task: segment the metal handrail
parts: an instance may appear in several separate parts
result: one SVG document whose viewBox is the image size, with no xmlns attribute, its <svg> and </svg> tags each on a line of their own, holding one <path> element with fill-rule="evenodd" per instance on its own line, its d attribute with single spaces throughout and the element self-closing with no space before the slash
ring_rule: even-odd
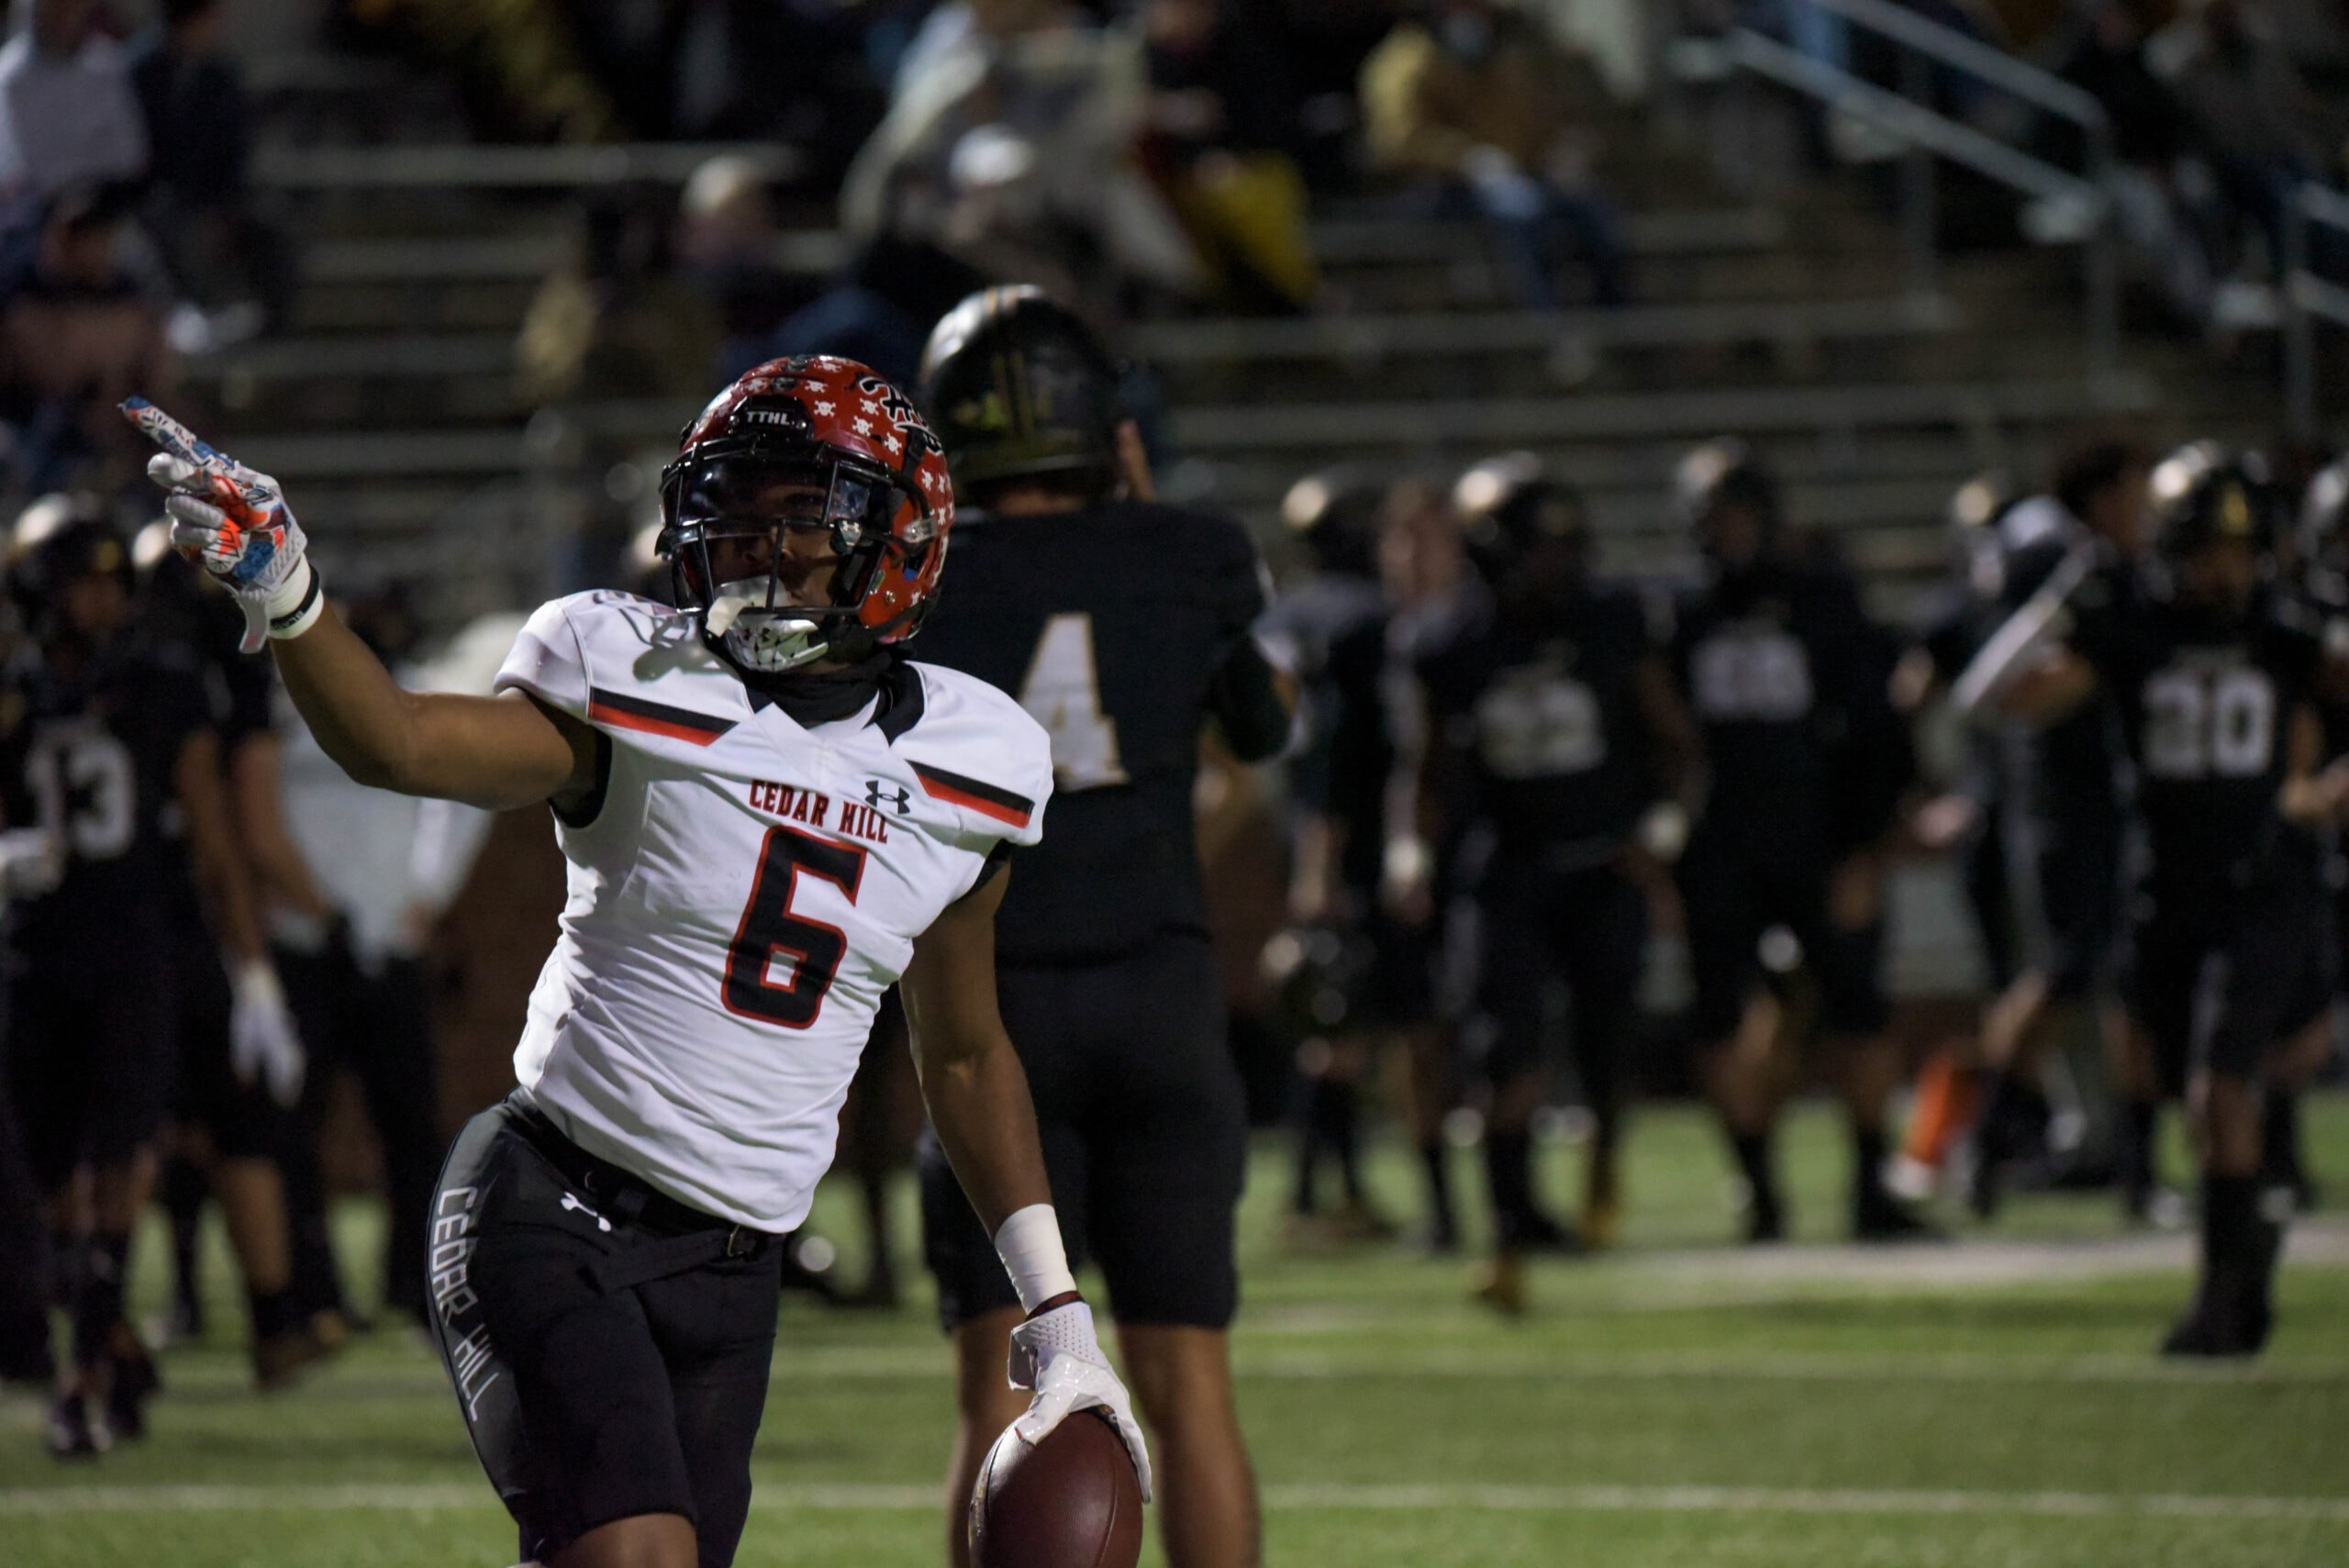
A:
<svg viewBox="0 0 2349 1568">
<path fill-rule="evenodd" d="M 1965 72 L 2010 95 L 2071 122 L 2082 130 L 2084 174 L 2090 183 L 2104 185 L 2115 154 L 2110 120 L 2099 103 L 2083 89 L 1948 27 L 1884 0 L 1806 0 L 1809 4 L 1900 46 L 1903 95 L 1922 106 L 1930 90 L 1920 62 L 1925 59 Z M 2119 258 L 2109 204 L 2091 209 L 2097 226 L 2086 242 L 2088 352 L 2092 374 L 2102 376 L 2113 368 L 2119 349 Z M 1935 248 L 1935 204 L 1931 160 L 1913 150 L 1908 160 L 1903 195 L 1912 265 L 1920 283 L 1930 280 Z"/>
<path fill-rule="evenodd" d="M 2088 290 L 2087 356 L 2091 382 L 2104 384 L 2116 368 L 2118 346 L 2118 275 L 2110 202 L 2098 178 L 2108 157 L 2109 129 L 2099 110 L 2080 122 L 2087 134 L 2089 177 L 2077 176 L 1926 106 L 1924 84 L 1914 71 L 1908 73 L 1906 95 L 1892 92 L 1751 29 L 1738 28 L 1728 34 L 1726 50 L 1731 62 L 1882 129 L 1911 149 L 1902 196 L 1904 228 L 1908 230 L 1913 286 L 1922 291 L 1933 287 L 1936 221 L 1930 155 L 1943 157 L 2017 192 L 2044 202 L 2072 206 L 2091 221 L 2085 238 Z M 1933 40 L 1934 50 L 1958 53 L 1950 44 L 1972 41 L 1913 17 L 1904 20 L 1948 37 Z M 1848 17 L 1869 0 L 1816 0 Z M 2041 82 L 2030 90 L 2051 100 L 2065 96 Z M 2054 111 L 2069 117 L 2082 106 L 2069 104 Z"/>
<path fill-rule="evenodd" d="M 2321 319 L 2349 329 L 2349 289 L 2314 272 L 2309 261 L 2309 229 L 2312 226 L 2329 228 L 2349 239 L 2349 193 L 2337 192 L 2313 181 L 2303 183 L 2286 204 L 2281 292 L 2285 330 L 2285 394 L 2290 429 L 2297 438 L 2314 438 L 2321 434 L 2317 408 L 2316 323 Z"/>
<path fill-rule="evenodd" d="M 2100 104 L 2084 89 L 1954 29 L 1883 0 L 1806 0 L 1809 4 L 1953 68 L 1959 70 L 2096 133 L 2110 134 L 2110 120 Z"/>
<path fill-rule="evenodd" d="M 1739 29 L 1729 36 L 1730 55 L 1741 64 L 1816 98 L 1831 108 L 1865 119 L 1898 139 L 1944 157 L 2024 195 L 2100 209 L 2107 204 L 2103 193 L 2091 183 L 1914 101 L 1749 29 Z"/>
</svg>

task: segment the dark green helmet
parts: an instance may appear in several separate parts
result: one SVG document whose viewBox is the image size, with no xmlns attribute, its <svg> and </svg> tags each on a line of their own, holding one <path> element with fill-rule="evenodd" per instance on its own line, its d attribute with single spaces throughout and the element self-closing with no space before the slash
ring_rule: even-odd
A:
<svg viewBox="0 0 2349 1568">
<path fill-rule="evenodd" d="M 957 486 L 983 485 L 1007 480 L 1066 476 L 1097 478 L 1103 494 L 1113 487 L 1117 472 L 1117 430 L 1122 418 L 1118 368 L 1096 335 L 1078 316 L 1031 284 L 993 286 L 966 297 L 937 324 L 927 342 L 917 398 L 943 446 Z"/>
<path fill-rule="evenodd" d="M 2266 461 L 2257 452 L 2232 452 L 2216 441 L 2191 442 L 2168 455 L 2155 468 L 2150 481 L 2158 528 L 2157 547 L 2163 555 L 2176 561 L 2216 541 L 2242 541 L 2264 558 L 2273 553 L 2279 539 L 2282 503 Z"/>
</svg>

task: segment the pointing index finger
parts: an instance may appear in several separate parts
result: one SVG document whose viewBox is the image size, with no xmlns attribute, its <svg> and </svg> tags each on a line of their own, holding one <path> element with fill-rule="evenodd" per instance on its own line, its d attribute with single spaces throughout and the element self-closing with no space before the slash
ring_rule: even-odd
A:
<svg viewBox="0 0 2349 1568">
<path fill-rule="evenodd" d="M 231 466 L 229 461 L 169 415 L 143 397 L 135 396 L 125 399 L 118 406 L 126 417 L 149 439 L 166 452 L 208 471 L 224 472 Z"/>
</svg>

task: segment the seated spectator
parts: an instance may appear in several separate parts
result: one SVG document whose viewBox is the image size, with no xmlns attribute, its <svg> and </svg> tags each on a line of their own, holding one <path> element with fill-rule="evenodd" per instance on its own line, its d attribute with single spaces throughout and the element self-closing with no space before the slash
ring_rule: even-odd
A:
<svg viewBox="0 0 2349 1568">
<path fill-rule="evenodd" d="M 164 0 L 160 25 L 132 42 L 128 68 L 152 156 L 145 222 L 179 290 L 204 309 L 211 343 L 233 342 L 265 325 L 278 326 L 294 290 L 290 260 L 284 239 L 252 212 L 245 176 L 250 140 L 250 115 L 239 72 L 219 45 L 226 0 Z"/>
<path fill-rule="evenodd" d="M 885 235 L 863 250 L 834 286 L 780 324 L 765 342 L 746 347 L 738 361 L 722 362 L 715 384 L 721 384 L 766 359 L 796 354 L 832 354 L 867 363 L 896 385 L 910 385 L 918 379 L 922 352 L 932 327 L 960 300 L 986 284 L 985 278 L 947 252 L 922 242 Z"/>
<path fill-rule="evenodd" d="M 163 398 L 171 394 L 176 366 L 165 339 L 161 310 L 119 261 L 133 194 L 125 186 L 72 188 L 51 198 L 32 244 L 19 249 L 0 285 L 0 417 L 17 436 L 11 478 L 20 494 L 61 489 L 74 484 L 84 463 L 103 458 L 134 458 L 136 446 L 114 406 L 132 393 Z"/>
<path fill-rule="evenodd" d="M 1499 242 L 1518 299 L 1535 308 L 1555 308 L 1564 302 L 1557 276 L 1566 261 L 1578 258 L 1590 272 L 1594 301 L 1611 306 L 1625 299 L 1621 244 L 1612 206 L 1595 188 L 1587 169 L 1591 150 L 1578 131 L 1601 88 L 1587 63 L 1560 49 L 1534 17 L 1487 0 L 1420 0 L 1415 17 L 1397 25 L 1364 66 L 1361 87 L 1367 145 L 1375 163 L 1389 172 L 1436 178 L 1452 197 L 1463 197 L 1486 219 Z"/>
<path fill-rule="evenodd" d="M 2271 261 L 2283 257 L 2285 203 L 2300 182 L 2331 177 L 2339 143 L 2335 114 L 2312 93 L 2277 41 L 2255 28 L 2240 0 L 2208 0 L 2199 17 L 2199 38 L 2178 69 L 2175 85 L 2232 219 L 2264 234 Z"/>
<path fill-rule="evenodd" d="M 2145 33 L 2127 0 L 2087 0 L 2076 19 L 2076 36 L 2057 67 L 2062 77 L 2093 96 L 2110 121 L 2114 165 L 2105 179 L 2132 263 L 2179 320 L 2199 326 L 2209 319 L 2215 284 L 2210 255 L 2183 218 L 2176 171 L 2190 147 L 2184 107 L 2145 61 Z M 2057 122 L 2063 128 L 2052 154 L 2065 167 L 2080 168 L 2086 151 L 2070 122 Z"/>
<path fill-rule="evenodd" d="M 970 33 L 923 53 L 888 115 L 852 163 L 841 196 L 841 227 L 861 244 L 888 233 L 946 250 L 993 280 L 1035 282 L 1100 320 L 1113 319 L 1132 295 L 1189 295 L 1199 286 L 1199 262 L 1182 229 L 1134 161 L 1145 98 L 1139 41 L 1122 31 L 1096 29 L 1068 0 L 972 0 Z"/>
<path fill-rule="evenodd" d="M 1141 13 L 1150 87 L 1146 159 L 1210 274 L 1210 285 L 1230 306 L 1259 311 L 1296 312 L 1308 306 L 1320 283 L 1307 232 L 1305 187 L 1296 156 L 1301 141 L 1294 95 L 1272 40 L 1255 24 L 1249 7 L 1233 0 L 1151 0 Z"/>
<path fill-rule="evenodd" d="M 579 254 L 545 280 L 527 312 L 517 342 L 518 391 L 535 405 L 608 398 L 693 397 L 702 395 L 718 341 L 717 321 L 706 302 L 674 275 L 670 267 L 671 211 L 665 191 L 632 190 L 600 198 L 589 209 Z"/>
<path fill-rule="evenodd" d="M 31 208 L 68 185 L 138 179 L 148 170 L 149 146 L 121 49 L 100 30 L 95 0 L 29 0 L 29 23 L 0 48 L 0 198 L 25 201 Z"/>
<path fill-rule="evenodd" d="M 722 338 L 718 361 L 736 368 L 720 371 L 713 385 L 728 384 L 751 366 L 774 356 L 764 349 L 782 319 L 806 303 L 815 289 L 808 280 L 785 272 L 778 260 L 781 235 L 774 217 L 766 172 L 754 160 L 737 154 L 721 154 L 696 167 L 680 197 L 676 248 L 684 279 L 718 314 Z"/>
</svg>

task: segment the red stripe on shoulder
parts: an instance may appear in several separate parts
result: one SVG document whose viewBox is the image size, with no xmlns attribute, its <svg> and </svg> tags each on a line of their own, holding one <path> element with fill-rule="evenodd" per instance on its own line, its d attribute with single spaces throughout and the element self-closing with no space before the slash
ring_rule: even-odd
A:
<svg viewBox="0 0 2349 1568">
<path fill-rule="evenodd" d="M 1035 803 L 1026 797 L 974 779 L 916 762 L 911 766 L 926 795 L 1017 828 L 1025 828 L 1031 820 Z"/>
<path fill-rule="evenodd" d="M 591 721 L 706 746 L 729 733 L 736 722 L 591 687 L 587 715 Z"/>
</svg>

